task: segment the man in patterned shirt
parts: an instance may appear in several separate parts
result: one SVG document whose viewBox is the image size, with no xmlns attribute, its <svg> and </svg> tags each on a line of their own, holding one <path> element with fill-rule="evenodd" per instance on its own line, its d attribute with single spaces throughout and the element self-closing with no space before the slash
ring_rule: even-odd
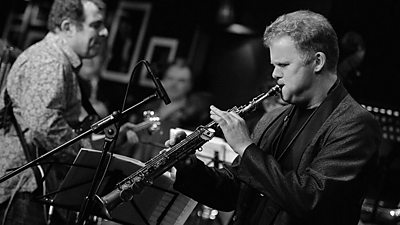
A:
<svg viewBox="0 0 400 225">
<path fill-rule="evenodd" d="M 104 24 L 105 14 L 105 3 L 101 0 L 55 0 L 52 6 L 48 22 L 49 32 L 44 39 L 25 50 L 14 63 L 9 73 L 6 88 L 11 101 L 15 116 L 23 131 L 27 142 L 48 151 L 72 139 L 77 136 L 73 129 L 73 125 L 77 123 L 82 110 L 81 95 L 76 77 L 83 58 L 90 58 L 95 56 L 99 53 L 101 45 L 108 35 L 108 31 Z M 4 224 L 45 224 L 43 213 L 44 209 L 42 205 L 31 200 L 40 185 L 36 181 L 32 170 L 28 169 L 18 175 L 0 184 L 0 218 Z M 8 132 L 0 128 L 0 176 L 3 176 L 6 172 L 28 163 L 18 137 L 13 127 Z M 71 163 L 80 147 L 91 147 L 89 141 L 84 139 L 80 142 L 56 154 L 55 158 L 62 162 Z M 0 109 L 4 108 L 4 90 L 0 96 Z"/>
</svg>

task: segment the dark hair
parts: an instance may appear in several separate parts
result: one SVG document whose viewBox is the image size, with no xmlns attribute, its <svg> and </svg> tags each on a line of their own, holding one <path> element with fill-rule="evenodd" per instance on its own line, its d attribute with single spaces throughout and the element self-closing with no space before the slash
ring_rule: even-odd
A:
<svg viewBox="0 0 400 225">
<path fill-rule="evenodd" d="M 82 24 L 85 19 L 83 4 L 85 2 L 93 2 L 101 11 L 105 10 L 105 3 L 101 0 L 54 0 L 51 9 L 48 19 L 48 22 L 47 26 L 50 31 L 54 31 L 58 28 L 60 28 L 62 22 L 66 19 L 70 19 L 78 24 Z"/>
<path fill-rule="evenodd" d="M 335 31 L 332 26 L 326 18 L 320 14 L 307 10 L 300 10 L 280 16 L 270 25 L 266 28 L 264 35 L 264 44 L 268 47 L 273 39 L 288 35 L 295 42 L 297 49 L 303 53 L 304 61 L 306 64 L 310 62 L 316 52 L 323 52 L 326 56 L 326 69 L 332 71 L 336 70 L 339 56 L 339 52 L 338 39 Z"/>
</svg>

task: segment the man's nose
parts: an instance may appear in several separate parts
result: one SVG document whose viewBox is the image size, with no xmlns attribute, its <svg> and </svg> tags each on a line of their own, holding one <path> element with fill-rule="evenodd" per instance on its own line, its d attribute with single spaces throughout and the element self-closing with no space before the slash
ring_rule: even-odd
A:
<svg viewBox="0 0 400 225">
<path fill-rule="evenodd" d="M 272 73 L 272 78 L 277 79 L 282 76 L 280 74 L 280 73 L 276 67 L 275 67 Z"/>
<path fill-rule="evenodd" d="M 107 37 L 109 33 L 107 28 L 105 26 L 104 28 L 100 30 L 99 35 L 105 37 Z"/>
</svg>

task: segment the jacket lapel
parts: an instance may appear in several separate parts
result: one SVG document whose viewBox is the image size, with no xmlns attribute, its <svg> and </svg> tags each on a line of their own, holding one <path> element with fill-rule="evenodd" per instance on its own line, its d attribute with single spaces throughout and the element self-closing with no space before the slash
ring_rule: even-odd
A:
<svg viewBox="0 0 400 225">
<path fill-rule="evenodd" d="M 342 84 L 338 79 L 330 92 L 325 100 L 316 110 L 314 114 L 312 119 L 307 123 L 302 131 L 296 136 L 291 145 L 286 148 L 291 148 L 290 151 L 298 153 L 293 155 L 297 158 L 292 160 L 298 164 L 306 148 L 310 143 L 313 138 L 317 132 L 326 120 L 336 108 L 338 105 L 348 93 L 347 92 Z M 286 151 L 290 149 L 283 150 Z M 280 160 L 281 158 L 276 159 Z"/>
</svg>

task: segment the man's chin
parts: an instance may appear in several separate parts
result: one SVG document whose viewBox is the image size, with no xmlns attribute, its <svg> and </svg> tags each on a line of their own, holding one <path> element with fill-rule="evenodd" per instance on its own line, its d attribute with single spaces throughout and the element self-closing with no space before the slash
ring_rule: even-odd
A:
<svg viewBox="0 0 400 225">
<path fill-rule="evenodd" d="M 99 52 L 90 52 L 86 54 L 81 58 L 84 58 L 89 59 L 93 58 L 99 54 Z"/>
<path fill-rule="evenodd" d="M 288 102 L 288 96 L 284 89 L 282 88 L 281 90 L 280 97 L 282 101 L 287 102 Z"/>
<path fill-rule="evenodd" d="M 101 45 L 96 44 L 92 46 L 88 49 L 88 50 L 86 54 L 88 56 L 85 58 L 92 58 L 100 54 L 101 52 Z"/>
<path fill-rule="evenodd" d="M 284 94 L 283 91 L 280 96 L 280 99 L 282 103 L 287 104 L 293 104 L 294 102 L 293 103 L 293 98 L 291 98 L 288 94 Z"/>
</svg>

